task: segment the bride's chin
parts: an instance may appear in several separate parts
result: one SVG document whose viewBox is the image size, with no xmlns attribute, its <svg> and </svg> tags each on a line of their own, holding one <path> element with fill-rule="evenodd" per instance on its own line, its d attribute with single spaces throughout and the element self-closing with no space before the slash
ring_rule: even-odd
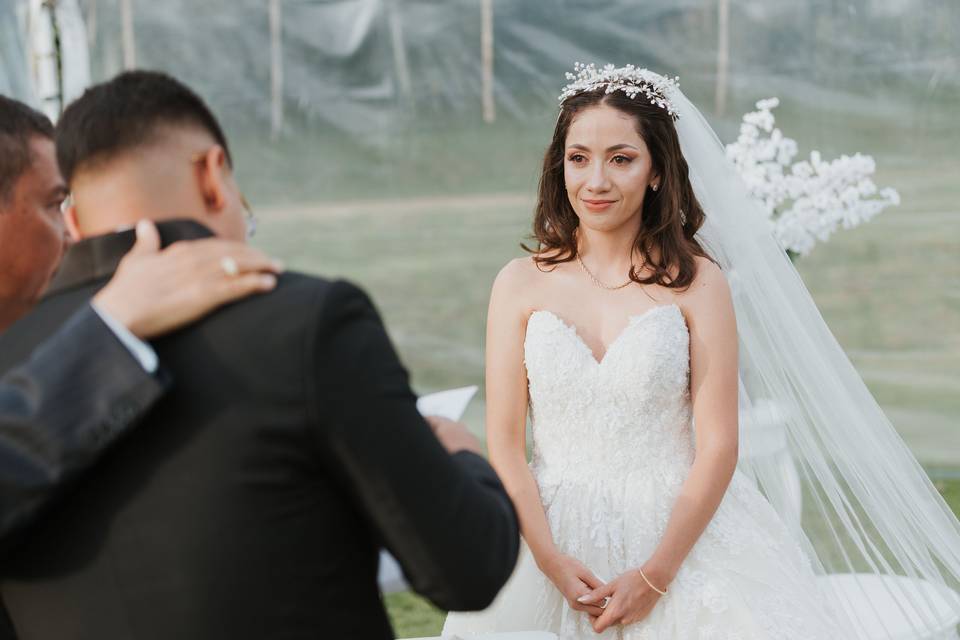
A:
<svg viewBox="0 0 960 640">
<path fill-rule="evenodd" d="M 580 224 L 591 231 L 602 232 L 610 232 L 615 231 L 624 226 L 627 220 L 621 219 L 608 213 L 594 213 L 588 212 L 579 216 Z"/>
</svg>

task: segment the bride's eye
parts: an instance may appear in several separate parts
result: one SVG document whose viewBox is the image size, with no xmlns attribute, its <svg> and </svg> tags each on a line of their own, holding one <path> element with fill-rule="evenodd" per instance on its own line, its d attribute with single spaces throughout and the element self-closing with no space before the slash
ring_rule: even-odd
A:
<svg viewBox="0 0 960 640">
<path fill-rule="evenodd" d="M 576 153 L 578 154 L 573 154 L 568 157 L 569 161 L 576 164 L 580 164 L 586 160 L 585 156 L 582 154 Z"/>
<path fill-rule="evenodd" d="M 633 160 L 630 157 L 622 155 L 617 155 L 612 158 L 613 163 L 617 165 L 623 166 L 628 164 Z"/>
</svg>

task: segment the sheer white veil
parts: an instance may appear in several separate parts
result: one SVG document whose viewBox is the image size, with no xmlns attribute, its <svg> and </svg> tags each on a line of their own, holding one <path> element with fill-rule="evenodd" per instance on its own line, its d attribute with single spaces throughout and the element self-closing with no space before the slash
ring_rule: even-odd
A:
<svg viewBox="0 0 960 640">
<path fill-rule="evenodd" d="M 828 328 L 794 266 L 772 233 L 772 224 L 750 196 L 709 123 L 677 87 L 669 94 L 679 118 L 675 123 L 693 189 L 707 217 L 695 237 L 721 266 L 730 282 L 738 325 L 740 362 L 741 470 L 752 476 L 796 536 L 820 577 L 818 581 L 840 605 L 852 627 L 851 637 L 868 637 L 865 628 L 873 629 L 874 637 L 894 637 L 889 606 L 900 608 L 895 614 L 920 637 L 929 637 L 960 610 L 960 524 L 893 427 Z"/>
</svg>

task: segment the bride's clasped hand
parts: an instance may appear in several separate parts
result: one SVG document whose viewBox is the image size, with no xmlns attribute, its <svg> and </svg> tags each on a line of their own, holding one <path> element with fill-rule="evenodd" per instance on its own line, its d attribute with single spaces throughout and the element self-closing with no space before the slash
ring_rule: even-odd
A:
<svg viewBox="0 0 960 640">
<path fill-rule="evenodd" d="M 671 579 L 670 572 L 646 564 L 646 567 L 629 570 L 607 583 L 578 598 L 579 603 L 589 605 L 603 602 L 601 615 L 592 618 L 593 629 L 600 634 L 612 625 L 626 625 L 641 621 L 648 615 L 665 593 L 665 589 L 654 585 L 667 585 Z"/>
</svg>

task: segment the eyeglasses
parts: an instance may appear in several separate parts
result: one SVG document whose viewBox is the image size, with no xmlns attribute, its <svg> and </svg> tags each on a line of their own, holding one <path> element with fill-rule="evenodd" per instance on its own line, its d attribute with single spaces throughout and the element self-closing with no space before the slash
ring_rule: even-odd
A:
<svg viewBox="0 0 960 640">
<path fill-rule="evenodd" d="M 246 234 L 247 239 L 251 239 L 255 236 L 258 224 L 258 220 L 254 214 L 252 208 L 247 200 L 241 192 L 240 195 L 240 200 L 245 212 Z"/>
</svg>

